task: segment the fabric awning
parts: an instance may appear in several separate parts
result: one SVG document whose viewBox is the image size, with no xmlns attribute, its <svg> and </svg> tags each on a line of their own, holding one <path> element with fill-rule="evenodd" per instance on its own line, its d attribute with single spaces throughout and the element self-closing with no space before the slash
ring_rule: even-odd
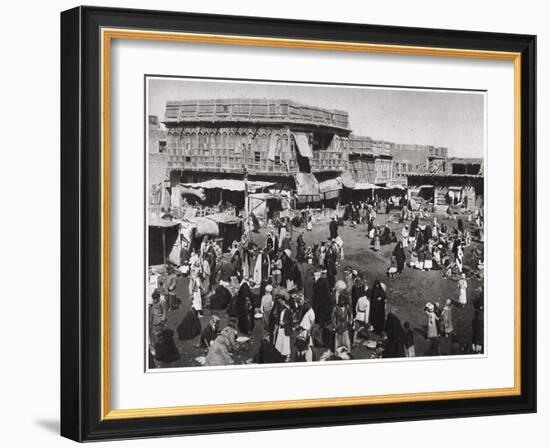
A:
<svg viewBox="0 0 550 448">
<path fill-rule="evenodd" d="M 208 219 L 217 223 L 226 224 L 239 224 L 242 220 L 242 219 L 236 216 L 228 214 L 229 213 L 215 213 L 217 214 L 208 215 L 204 217 L 204 218 Z"/>
<path fill-rule="evenodd" d="M 386 190 L 390 190 L 395 189 L 403 190 L 406 188 L 401 185 L 402 184 L 396 183 L 388 183 L 386 186 Z"/>
<path fill-rule="evenodd" d="M 308 136 L 306 134 L 297 132 L 292 134 L 294 138 L 297 145 L 299 151 L 302 157 L 311 158 L 313 157 L 312 151 L 309 142 Z"/>
<path fill-rule="evenodd" d="M 324 199 L 334 199 L 338 197 L 342 188 L 342 183 L 336 178 L 334 179 L 330 179 L 319 183 L 319 188 L 321 195 Z"/>
<path fill-rule="evenodd" d="M 321 193 L 326 193 L 332 191 L 338 191 L 342 189 L 342 184 L 337 180 L 339 179 L 330 179 L 319 183 L 319 189 Z"/>
<path fill-rule="evenodd" d="M 379 189 L 383 187 L 379 187 L 371 183 L 356 182 L 353 188 L 355 190 L 362 190 Z"/>
<path fill-rule="evenodd" d="M 356 183 L 352 175 L 349 171 L 345 170 L 338 178 L 338 179 L 342 184 L 345 188 L 353 189 Z"/>
<path fill-rule="evenodd" d="M 311 173 L 300 173 L 302 172 L 294 174 L 294 176 L 296 187 L 296 193 L 299 195 L 319 195 L 319 184 L 315 176 Z"/>
<path fill-rule="evenodd" d="M 210 189 L 220 189 L 230 191 L 245 191 L 245 184 L 243 180 L 225 179 L 212 179 L 207 181 L 196 183 L 189 183 L 181 184 L 188 187 Z M 258 181 L 248 181 L 248 188 L 249 192 L 254 192 L 274 185 L 272 182 Z"/>
</svg>

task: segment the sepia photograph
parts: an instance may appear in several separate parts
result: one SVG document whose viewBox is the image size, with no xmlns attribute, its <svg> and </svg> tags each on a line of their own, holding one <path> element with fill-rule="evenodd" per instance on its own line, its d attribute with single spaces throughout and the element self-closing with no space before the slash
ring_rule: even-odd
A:
<svg viewBox="0 0 550 448">
<path fill-rule="evenodd" d="M 488 312 L 484 304 L 485 225 L 484 176 L 486 169 L 486 91 L 441 89 L 204 78 L 150 75 L 145 77 L 145 148 L 146 184 L 144 188 L 146 205 L 144 306 L 146 315 L 146 370 L 361 361 L 435 357 L 486 356 L 484 330 Z"/>
</svg>

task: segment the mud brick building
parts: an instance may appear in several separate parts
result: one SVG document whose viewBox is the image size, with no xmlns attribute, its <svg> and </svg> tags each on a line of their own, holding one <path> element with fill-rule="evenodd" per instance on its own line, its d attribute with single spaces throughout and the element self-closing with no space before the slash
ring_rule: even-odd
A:
<svg viewBox="0 0 550 448">
<path fill-rule="evenodd" d="M 350 147 L 354 145 L 347 112 L 327 109 L 301 104 L 290 100 L 242 99 L 168 101 L 163 122 L 167 130 L 167 155 L 166 176 L 172 186 L 181 183 L 197 183 L 215 179 L 242 179 L 245 172 L 250 180 L 271 182 L 275 188 L 295 191 L 299 200 L 306 202 L 336 197 L 345 184 L 353 181 L 349 172 L 350 164 Z M 380 174 L 385 170 L 378 168 Z"/>
</svg>

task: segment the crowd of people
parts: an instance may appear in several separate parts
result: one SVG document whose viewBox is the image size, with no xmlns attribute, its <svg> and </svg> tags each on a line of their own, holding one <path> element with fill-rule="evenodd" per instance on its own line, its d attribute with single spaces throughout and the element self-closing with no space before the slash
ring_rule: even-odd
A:
<svg viewBox="0 0 550 448">
<path fill-rule="evenodd" d="M 395 307 L 387 296 L 387 285 L 375 277 L 368 283 L 367 274 L 344 266 L 344 242 L 338 231 L 343 219 L 333 215 L 328 225 L 327 239 L 308 246 L 305 242 L 304 233 L 312 229 L 312 220 L 306 209 L 299 220 L 287 218 L 273 220 L 262 244 L 258 244 L 247 231 L 239 242 L 234 242 L 228 254 L 222 254 L 219 246 L 206 236 L 195 250 L 187 244 L 182 247 L 179 266 L 169 266 L 162 275 L 150 275 L 150 302 L 149 316 L 150 354 L 153 365 L 172 362 L 178 355 L 174 337 L 184 341 L 198 339 L 197 346 L 204 350 L 203 365 L 225 365 L 246 362 L 258 363 L 323 361 L 353 358 L 353 348 L 361 344 L 371 349 L 372 357 L 412 357 L 416 355 L 414 331 L 409 322 L 402 322 Z M 387 224 L 376 224 L 379 207 L 365 203 L 351 203 L 344 216 L 352 227 L 363 225 L 372 250 L 379 251 L 383 245 L 395 244 L 387 272 L 389 278 L 400 275 L 407 267 L 424 271 L 440 269 L 444 278 L 457 278 L 457 300 L 447 299 L 442 307 L 437 301 L 425 304 L 426 328 L 425 338 L 429 341 L 428 355 L 440 355 L 439 342 L 441 337 L 450 339 L 456 354 L 466 351 L 476 353 L 483 351 L 483 290 L 479 290 L 474 301 L 475 315 L 472 325 L 472 346 L 468 350 L 454 336 L 453 307 L 467 305 L 467 271 L 464 266 L 464 249 L 471 244 L 471 228 L 482 228 L 482 215 L 452 218 L 456 225 L 452 228 L 433 217 L 428 223 L 420 223 L 420 214 L 412 212 L 406 203 L 395 202 L 400 208 L 401 231 L 397 233 Z M 261 326 L 262 339 L 255 354 L 244 362 L 238 357 L 240 341 L 248 341 L 257 325 Z M 191 306 L 174 332 L 166 327 L 168 311 L 179 308 L 185 296 L 191 300 Z M 208 324 L 203 327 L 201 320 L 205 309 L 209 310 Z M 221 314 L 229 316 L 227 323 L 222 326 Z"/>
</svg>

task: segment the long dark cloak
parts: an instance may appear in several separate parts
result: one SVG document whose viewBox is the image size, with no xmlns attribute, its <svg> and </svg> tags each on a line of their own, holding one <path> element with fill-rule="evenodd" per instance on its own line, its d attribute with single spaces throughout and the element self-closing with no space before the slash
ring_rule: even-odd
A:
<svg viewBox="0 0 550 448">
<path fill-rule="evenodd" d="M 178 336 L 180 340 L 188 340 L 192 339 L 201 333 L 201 324 L 196 311 L 192 307 L 186 314 L 177 328 Z"/>
<path fill-rule="evenodd" d="M 387 336 L 386 346 L 383 355 L 384 358 L 404 357 L 404 339 L 405 333 L 399 318 L 390 312 L 386 317 L 385 332 Z"/>
<path fill-rule="evenodd" d="M 323 326 L 327 325 L 331 321 L 332 309 L 333 305 L 331 297 L 328 279 L 322 276 L 315 284 L 314 289 L 314 310 L 316 318 L 316 322 Z"/>
<path fill-rule="evenodd" d="M 384 291 L 381 286 L 379 281 L 376 281 L 373 286 L 371 293 L 371 300 L 369 316 L 369 322 L 373 325 L 375 333 L 380 334 L 384 331 L 385 321 L 385 310 L 386 296 Z"/>
<path fill-rule="evenodd" d="M 401 242 L 397 243 L 391 255 L 396 257 L 396 259 L 398 272 L 404 271 L 403 270 L 406 262 L 406 255 L 403 247 L 401 243 Z"/>
</svg>

